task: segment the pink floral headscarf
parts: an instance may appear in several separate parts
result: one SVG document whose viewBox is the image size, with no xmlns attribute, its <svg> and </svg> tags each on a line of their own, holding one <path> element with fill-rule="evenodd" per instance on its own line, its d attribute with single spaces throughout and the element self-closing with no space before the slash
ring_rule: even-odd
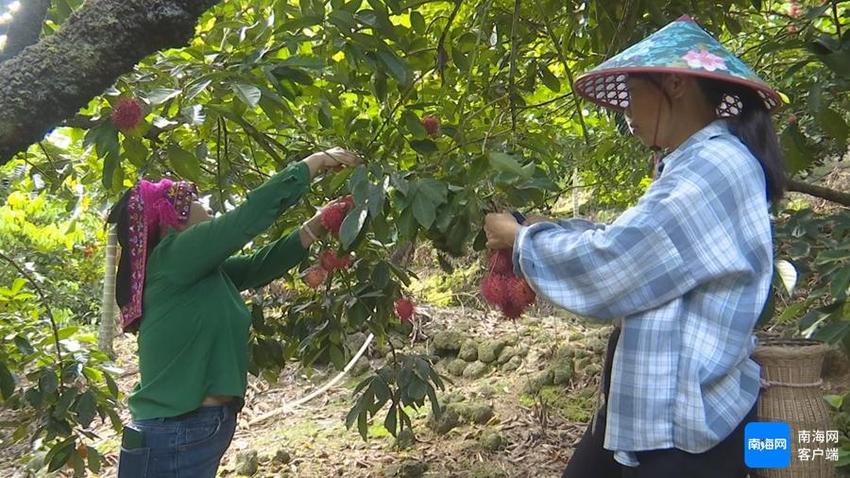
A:
<svg viewBox="0 0 850 478">
<path fill-rule="evenodd" d="M 130 301 L 121 307 L 122 327 L 125 332 L 137 329 L 142 315 L 142 303 L 148 247 L 156 244 L 163 233 L 169 228 L 185 223 L 189 215 L 191 203 L 199 198 L 195 184 L 183 181 L 175 182 L 168 179 L 163 179 L 155 183 L 142 179 L 133 189 L 128 201 L 127 208 L 129 219 L 129 233 L 130 283 Z"/>
</svg>

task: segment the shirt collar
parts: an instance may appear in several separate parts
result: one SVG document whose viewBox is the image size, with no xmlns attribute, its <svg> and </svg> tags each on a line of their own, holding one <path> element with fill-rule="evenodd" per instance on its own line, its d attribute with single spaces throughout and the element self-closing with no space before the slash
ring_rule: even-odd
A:
<svg viewBox="0 0 850 478">
<path fill-rule="evenodd" d="M 662 173 L 664 168 L 674 161 L 692 146 L 701 142 L 723 134 L 728 134 L 730 131 L 728 123 L 725 119 L 716 119 L 692 135 L 681 144 L 674 150 L 662 158 L 659 163 L 659 175 Z"/>
</svg>

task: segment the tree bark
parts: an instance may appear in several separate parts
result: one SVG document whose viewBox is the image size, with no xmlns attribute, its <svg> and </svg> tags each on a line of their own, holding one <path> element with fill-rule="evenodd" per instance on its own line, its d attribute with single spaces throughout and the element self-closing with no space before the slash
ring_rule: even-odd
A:
<svg viewBox="0 0 850 478">
<path fill-rule="evenodd" d="M 111 85 L 120 76 L 131 71 L 140 60 L 161 49 L 185 45 L 193 37 L 198 17 L 220 0 L 88 0 L 83 7 L 72 15 L 56 33 L 25 49 L 18 55 L 0 64 L 0 165 L 5 164 L 12 156 L 38 141 L 63 120 L 71 116 Z"/>
<path fill-rule="evenodd" d="M 789 179 L 787 187 L 788 191 L 799 192 L 840 204 L 844 206 L 850 207 L 850 194 L 824 187 L 815 185 L 797 180 Z"/>
<path fill-rule="evenodd" d="M 34 44 L 38 41 L 44 20 L 50 5 L 50 0 L 28 0 L 23 2 L 21 8 L 14 16 L 11 24 L 6 33 L 7 37 L 5 46 L 0 56 L 0 63 L 15 56 L 28 46 Z"/>
<path fill-rule="evenodd" d="M 98 344 L 99 349 L 114 359 L 115 355 L 113 344 L 119 326 L 116 319 L 117 309 L 115 294 L 117 272 L 116 267 L 117 247 L 118 243 L 116 226 L 112 225 L 108 228 L 107 243 L 105 250 L 105 269 L 102 299 L 101 318 L 101 322 L 99 327 Z"/>
</svg>

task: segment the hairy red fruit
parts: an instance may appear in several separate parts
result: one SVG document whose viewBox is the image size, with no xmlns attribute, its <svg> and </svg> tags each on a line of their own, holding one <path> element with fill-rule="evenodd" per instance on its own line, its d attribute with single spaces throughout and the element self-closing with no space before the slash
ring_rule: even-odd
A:
<svg viewBox="0 0 850 478">
<path fill-rule="evenodd" d="M 480 284 L 480 291 L 487 302 L 495 306 L 502 306 L 509 300 L 508 289 L 508 281 L 506 276 L 494 274 L 491 274 L 484 277 Z"/>
<path fill-rule="evenodd" d="M 501 306 L 501 310 L 504 316 L 512 320 L 515 320 L 521 316 L 525 309 L 525 307 L 510 302 Z"/>
<path fill-rule="evenodd" d="M 114 126 L 121 131 L 124 132 L 131 130 L 138 126 L 144 116 L 142 105 L 135 98 L 125 97 L 119 99 L 112 111 L 111 120 Z"/>
<path fill-rule="evenodd" d="M 316 289 L 326 282 L 328 276 L 328 272 L 324 269 L 320 267 L 312 267 L 304 274 L 303 279 L 304 283 L 311 288 Z"/>
<path fill-rule="evenodd" d="M 394 307 L 395 313 L 402 322 L 409 322 L 414 314 L 415 308 L 413 303 L 410 299 L 406 298 L 401 298 L 396 301 Z"/>
<path fill-rule="evenodd" d="M 321 268 L 328 272 L 332 272 L 339 269 L 347 269 L 351 264 L 352 259 L 350 255 L 338 256 L 335 251 L 329 249 L 321 252 L 320 255 L 319 260 Z"/>
<path fill-rule="evenodd" d="M 508 293 L 509 291 L 510 302 L 524 308 L 532 304 L 536 299 L 536 294 L 524 278 L 518 277 L 512 277 L 509 282 Z"/>
<path fill-rule="evenodd" d="M 440 134 L 440 121 L 438 117 L 431 115 L 429 115 L 422 118 L 422 124 L 429 136 L 434 137 Z"/>
<path fill-rule="evenodd" d="M 339 234 L 341 226 L 346 214 L 346 210 L 343 205 L 341 208 L 340 206 L 335 204 L 327 206 L 323 209 L 320 216 L 320 220 L 324 228 L 328 231 L 335 237 L 339 237 Z"/>
<path fill-rule="evenodd" d="M 350 194 L 339 199 L 339 203 L 345 206 L 345 208 L 346 212 L 354 207 L 354 200 L 352 196 Z"/>
<path fill-rule="evenodd" d="M 790 24 L 786 27 L 787 32 L 792 34 L 796 34 L 799 30 L 797 26 L 798 25 Z"/>
<path fill-rule="evenodd" d="M 506 275 L 513 275 L 512 249 L 501 249 L 491 253 L 490 259 L 490 273 L 497 275 L 501 274 Z"/>
<path fill-rule="evenodd" d="M 802 15 L 803 11 L 801 5 L 795 2 L 792 2 L 789 8 L 789 15 L 793 18 L 798 18 Z"/>
</svg>

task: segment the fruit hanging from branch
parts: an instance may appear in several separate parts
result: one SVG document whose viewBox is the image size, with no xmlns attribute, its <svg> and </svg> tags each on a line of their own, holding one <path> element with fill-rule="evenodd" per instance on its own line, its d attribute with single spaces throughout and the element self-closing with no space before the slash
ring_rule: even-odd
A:
<svg viewBox="0 0 850 478">
<path fill-rule="evenodd" d="M 327 230 L 336 238 L 338 238 L 342 223 L 349 210 L 353 207 L 354 203 L 352 196 L 346 196 L 333 202 L 325 207 L 322 211 L 320 216 L 320 220 L 323 226 Z"/>
<path fill-rule="evenodd" d="M 513 275 L 512 256 L 512 249 L 503 249 L 492 252 L 489 258 L 489 269 L 480 282 L 480 291 L 486 302 L 500 309 L 505 317 L 514 320 L 520 317 L 527 307 L 534 303 L 536 299 L 536 294 L 524 278 Z"/>
<path fill-rule="evenodd" d="M 123 132 L 127 132 L 137 127 L 141 122 L 144 117 L 144 109 L 140 102 L 136 99 L 131 97 L 121 97 L 118 101 L 112 111 L 111 118 L 112 124 L 119 130 Z"/>
</svg>

